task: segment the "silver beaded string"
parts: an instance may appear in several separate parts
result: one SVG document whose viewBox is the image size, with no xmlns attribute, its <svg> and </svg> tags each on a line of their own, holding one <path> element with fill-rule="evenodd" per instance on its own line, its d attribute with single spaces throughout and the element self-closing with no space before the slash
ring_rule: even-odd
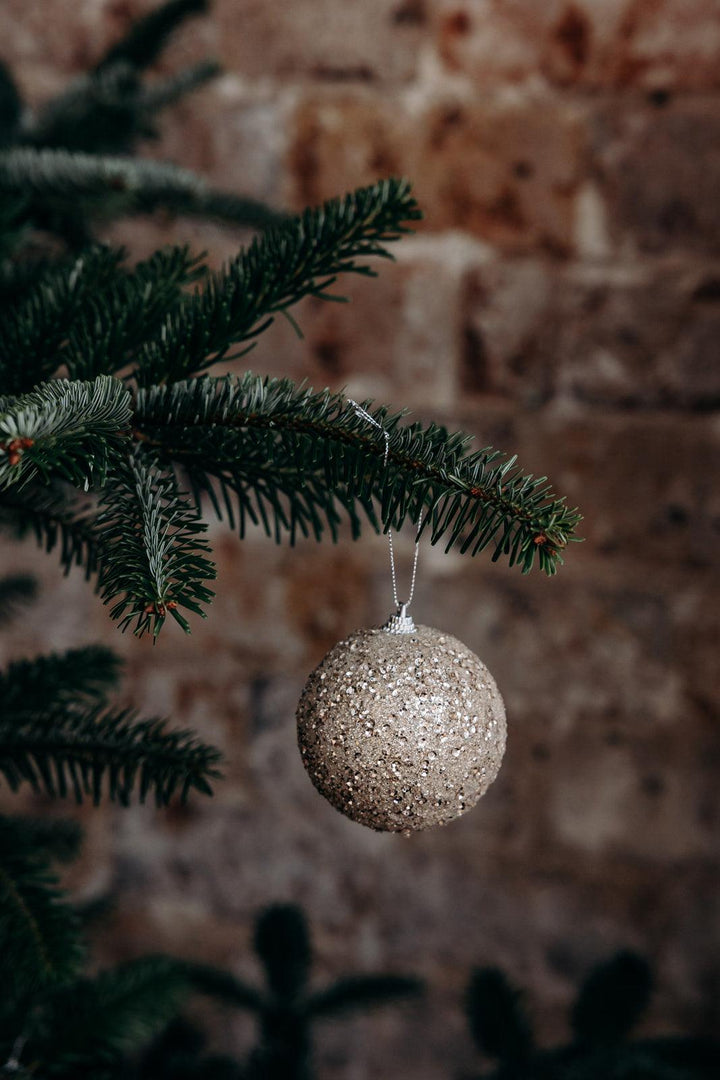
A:
<svg viewBox="0 0 720 1080">
<path fill-rule="evenodd" d="M 393 597 L 396 609 L 404 617 L 413 599 L 415 588 L 419 554 L 419 532 L 422 522 L 423 514 L 421 509 L 417 523 L 417 529 L 409 595 L 407 601 L 401 602 L 398 594 L 396 566 L 394 552 L 392 529 L 388 528 L 387 532 L 389 548 L 391 574 Z M 357 415 L 368 422 L 380 431 L 385 441 L 385 449 L 383 465 L 387 466 L 389 456 L 390 438 L 389 433 L 371 414 L 358 403 L 352 399 L 348 399 Z"/>
</svg>

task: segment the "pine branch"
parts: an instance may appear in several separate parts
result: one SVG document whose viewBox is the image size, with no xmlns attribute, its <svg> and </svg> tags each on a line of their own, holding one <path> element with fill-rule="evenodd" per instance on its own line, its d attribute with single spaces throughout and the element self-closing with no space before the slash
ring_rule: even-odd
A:
<svg viewBox="0 0 720 1080">
<path fill-rule="evenodd" d="M 0 61 L 0 146 L 8 144 L 15 137 L 22 113 L 22 101 L 16 84 L 7 66 Z"/>
<path fill-rule="evenodd" d="M 209 548 L 202 535 L 208 528 L 179 490 L 173 475 L 162 472 L 155 461 L 138 450 L 115 469 L 103 499 L 97 525 L 104 554 L 101 561 L 99 589 L 105 604 L 115 601 L 110 613 L 124 631 L 134 623 L 133 632 L 139 636 L 147 632 L 157 637 L 169 612 L 187 633 L 190 625 L 178 609 L 182 608 L 204 616 L 202 605 L 209 602 L 214 594 L 203 583 L 215 577 L 215 566 L 206 556 Z"/>
<path fill-rule="evenodd" d="M 261 913 L 257 920 L 254 937 L 254 948 L 263 965 L 269 988 L 274 995 L 281 999 L 290 1000 L 298 996 L 306 985 L 311 963 L 311 946 L 307 922 L 301 908 L 292 904 L 271 905 Z"/>
<path fill-rule="evenodd" d="M 19 607 L 33 600 L 37 591 L 36 580 L 30 576 L 18 574 L 0 579 L 0 623 L 13 617 Z"/>
<path fill-rule="evenodd" d="M 481 1052 L 507 1065 L 526 1062 L 532 1053 L 534 1040 L 529 1020 L 523 1006 L 520 993 L 511 986 L 502 972 L 491 967 L 474 971 L 467 990 L 465 1006 L 472 1035 Z"/>
<path fill-rule="evenodd" d="M 94 155 L 54 148 L 42 149 L 23 147 L 0 152 L 0 199 L 22 196 L 28 201 L 27 216 L 39 226 L 58 232 L 76 244 L 83 239 L 87 243 L 87 220 L 92 219 L 108 220 L 121 216 L 144 214 L 163 209 L 182 215 L 204 215 L 209 207 L 212 214 L 218 217 L 222 200 L 200 177 L 175 165 L 144 159 Z M 249 225 L 256 223 L 261 215 L 257 204 L 249 200 Z M 231 220 L 241 221 L 240 201 L 227 196 L 232 207 Z M 264 217 L 269 221 L 276 220 L 277 216 L 267 209 Z"/>
<path fill-rule="evenodd" d="M 571 1020 L 573 1030 L 578 1041 L 595 1045 L 617 1043 L 627 1036 L 647 1007 L 652 989 L 652 974 L 646 961 L 634 953 L 622 952 L 606 963 L 600 965 L 591 972 L 581 989 L 573 1009 Z"/>
<path fill-rule="evenodd" d="M 226 1004 L 258 1013 L 262 1011 L 266 1004 L 262 995 L 252 987 L 238 979 L 229 972 L 207 965 L 184 962 L 184 973 L 194 992 L 200 993 Z"/>
<path fill-rule="evenodd" d="M 24 857 L 67 863 L 72 861 L 78 857 L 82 845 L 83 835 L 81 827 L 76 821 L 60 818 L 35 818 L 19 816 L 8 817 L 0 816 L 0 833 L 10 838 L 10 845 L 15 853 Z"/>
<path fill-rule="evenodd" d="M 21 193 L 59 205 L 80 200 L 113 213 L 147 212 L 161 205 L 174 204 L 177 199 L 191 201 L 203 194 L 206 187 L 203 181 L 187 170 L 167 163 L 69 152 L 62 149 L 38 149 L 26 147 L 11 149 L 0 154 L 0 194 Z"/>
<path fill-rule="evenodd" d="M 99 376 L 92 382 L 56 381 L 42 385 L 36 390 L 12 401 L 4 399 L 0 407 L 0 488 L 26 483 L 39 474 L 44 478 L 59 476 L 78 486 L 104 482 L 110 456 L 121 445 L 131 417 L 130 396 L 120 381 L 106 376 Z"/>
<path fill-rule="evenodd" d="M 215 61 L 208 61 L 195 65 L 169 78 L 144 86 L 135 67 L 125 61 L 118 61 L 94 73 L 84 74 L 74 80 L 63 93 L 43 106 L 36 115 L 25 122 L 22 142 L 35 148 L 58 149 L 95 155 L 130 154 L 138 139 L 157 137 L 153 119 L 157 113 L 217 76 L 221 69 Z"/>
<path fill-rule="evenodd" d="M 11 721 L 14 712 L 27 713 L 50 707 L 54 709 L 90 706 L 104 700 L 107 690 L 118 682 L 120 662 L 116 655 L 101 645 L 91 645 L 65 652 L 12 663 L 0 675 L 0 720 L 4 718 Z"/>
<path fill-rule="evenodd" d="M 142 89 L 138 73 L 127 63 L 119 63 L 97 73 L 83 74 L 73 80 L 62 93 L 45 104 L 24 125 L 22 142 L 37 149 L 69 151 L 95 155 L 130 153 L 137 139 L 151 137 L 154 133 L 149 123 L 149 114 L 140 104 Z"/>
<path fill-rule="evenodd" d="M 46 866 L 42 848 L 34 852 L 29 846 L 27 829 L 16 819 L 0 817 L 0 952 L 3 962 L 4 993 L 14 1002 L 39 989 L 56 985 L 75 976 L 83 957 L 78 940 L 77 920 L 59 888 L 55 877 Z"/>
<path fill-rule="evenodd" d="M 97 246 L 87 250 L 75 260 L 63 260 L 60 264 L 34 270 L 32 286 L 4 313 L 0 338 L 0 384 L 5 394 L 14 394 L 28 391 L 54 373 L 63 362 L 63 353 L 69 335 L 96 295 L 103 296 L 110 283 L 117 279 L 122 251 Z"/>
<path fill-rule="evenodd" d="M 99 72 L 120 62 L 127 63 L 140 70 L 147 68 L 158 58 L 169 38 L 188 17 L 205 13 L 208 7 L 207 0 L 169 0 L 143 17 L 134 21 L 125 37 L 111 46 L 96 66 L 95 71 Z"/>
<path fill-rule="evenodd" d="M 142 88 L 138 98 L 138 107 L 148 114 L 152 114 L 177 102 L 196 89 L 215 79 L 223 70 L 217 61 L 207 60 L 192 66 L 168 78 L 155 81 L 151 84 Z"/>
<path fill-rule="evenodd" d="M 56 487 L 48 488 L 32 483 L 21 488 L 16 487 L 0 493 L 0 528 L 19 540 L 30 534 L 34 535 L 37 542 L 48 554 L 59 548 L 61 564 L 67 574 L 73 566 L 83 566 L 87 579 L 96 571 L 98 559 L 98 540 L 87 502 L 77 498 L 76 493 L 69 495 Z"/>
<path fill-rule="evenodd" d="M 137 720 L 130 711 L 106 712 L 99 708 L 58 709 L 51 706 L 44 709 L 26 710 L 19 708 L 10 716 L 0 717 L 0 773 L 13 791 L 25 782 L 53 797 L 66 797 L 70 792 L 79 804 L 88 796 L 97 804 L 105 791 L 112 800 L 128 805 L 134 792 L 142 803 L 152 790 L 157 806 L 166 805 L 177 792 L 183 802 L 192 789 L 208 795 L 211 791 L 209 781 L 219 775 L 216 768 L 220 756 L 216 750 L 197 741 L 190 732 L 168 730 L 166 722 L 159 720 Z"/>
<path fill-rule="evenodd" d="M 43 1030 L 29 1045 L 26 1057 L 42 1063 L 42 1075 L 55 1080 L 73 1080 L 80 1076 L 96 1078 L 124 1055 L 139 1048 L 160 1031 L 177 1013 L 188 992 L 182 964 L 166 957 L 144 957 L 103 972 L 91 979 L 83 979 L 55 994 L 45 1008 Z"/>
<path fill-rule="evenodd" d="M 171 313 L 155 338 L 147 343 L 139 355 L 138 377 L 143 385 L 177 381 L 206 368 L 227 354 L 231 345 L 251 340 L 268 327 L 276 315 L 308 295 L 324 297 L 340 273 L 375 274 L 367 264 L 356 261 L 369 256 L 390 257 L 384 245 L 399 238 L 420 215 L 406 181 L 388 180 L 331 201 L 265 233 L 237 257 L 223 274 L 211 278 L 205 290 L 187 299 L 177 312 Z"/>
<path fill-rule="evenodd" d="M 360 417 L 342 394 L 315 393 L 288 380 L 263 379 L 249 373 L 242 378 L 200 379 L 138 391 L 135 423 L 142 439 L 165 459 L 187 468 L 197 499 L 218 485 L 231 521 L 235 520 L 231 494 L 236 496 L 241 533 L 247 517 L 262 524 L 279 540 L 284 533 L 321 536 L 326 523 L 335 536 L 340 507 L 348 511 L 356 533 L 359 528 L 358 509 L 376 526 L 373 499 L 378 499 L 383 526 L 400 528 L 406 518 L 417 521 L 421 508 L 427 511 L 423 526 L 434 543 L 444 540 L 447 551 L 455 546 L 474 555 L 491 545 L 493 561 L 504 556 L 528 573 L 537 559 L 542 570 L 552 575 L 562 561 L 561 551 L 572 538 L 581 516 L 553 493 L 545 478 L 522 473 L 515 463 L 491 448 L 468 452 L 469 437 L 434 425 L 400 427 L 401 414 L 390 415 L 382 408 L 373 414 L 389 434 L 388 463 L 384 464 L 385 442 L 376 430 Z M 215 509 L 221 514 L 221 502 L 215 497 Z"/>
<path fill-rule="evenodd" d="M 311 996 L 307 1004 L 307 1009 L 310 1016 L 327 1018 L 341 1015 L 358 1008 L 364 1009 L 382 1005 L 417 995 L 422 992 L 423 983 L 417 978 L 394 975 L 375 974 L 366 976 L 351 976 L 339 980 L 326 989 Z"/>
<path fill-rule="evenodd" d="M 65 347 L 57 358 L 66 368 L 71 379 L 92 378 L 102 373 L 111 374 L 120 372 L 129 362 L 133 353 L 179 303 L 183 287 L 202 276 L 204 271 L 200 258 L 190 254 L 188 247 L 175 247 L 155 252 L 148 260 L 138 263 L 130 272 L 122 271 L 103 288 L 97 288 L 84 304 L 82 316 L 67 328 Z"/>
</svg>

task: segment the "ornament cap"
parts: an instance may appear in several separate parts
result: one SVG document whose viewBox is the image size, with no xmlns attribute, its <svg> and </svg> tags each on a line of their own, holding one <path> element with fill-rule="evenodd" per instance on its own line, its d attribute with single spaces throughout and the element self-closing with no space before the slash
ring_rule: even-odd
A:
<svg viewBox="0 0 720 1080">
<path fill-rule="evenodd" d="M 407 613 L 408 604 L 406 603 L 398 606 L 397 612 L 389 618 L 387 622 L 380 628 L 386 632 L 393 634 L 409 634 L 416 633 L 416 627 L 411 616 Z"/>
</svg>

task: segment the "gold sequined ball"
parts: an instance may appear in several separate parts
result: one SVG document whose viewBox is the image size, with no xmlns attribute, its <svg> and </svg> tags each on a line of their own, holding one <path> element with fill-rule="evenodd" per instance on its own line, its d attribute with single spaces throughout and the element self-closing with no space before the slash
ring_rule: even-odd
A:
<svg viewBox="0 0 720 1080">
<path fill-rule="evenodd" d="M 385 628 L 361 629 L 333 647 L 308 679 L 297 709 L 298 739 L 302 760 L 316 789 L 337 809 L 355 821 L 379 831 L 410 832 L 443 825 L 472 808 L 497 776 L 505 749 L 506 723 L 504 704 L 493 677 L 480 659 L 455 637 L 430 627 L 416 626 L 411 633 L 391 633 Z"/>
</svg>

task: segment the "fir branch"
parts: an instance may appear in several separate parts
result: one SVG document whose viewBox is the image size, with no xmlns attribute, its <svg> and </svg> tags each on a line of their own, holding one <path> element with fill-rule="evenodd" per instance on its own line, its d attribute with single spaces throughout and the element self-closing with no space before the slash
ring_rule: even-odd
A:
<svg viewBox="0 0 720 1080">
<path fill-rule="evenodd" d="M 18 608 L 34 599 L 37 591 L 37 584 L 35 579 L 28 575 L 19 574 L 0 579 L 0 622 L 11 619 L 15 615 Z"/>
<path fill-rule="evenodd" d="M 363 976 L 349 976 L 337 981 L 327 988 L 312 995 L 306 1005 L 309 1016 L 327 1018 L 344 1014 L 355 1009 L 365 1009 L 382 1005 L 420 994 L 423 988 L 422 981 L 414 977 L 386 974 L 375 974 Z"/>
<path fill-rule="evenodd" d="M 87 579 L 96 571 L 98 559 L 98 541 L 88 503 L 73 492 L 69 495 L 57 487 L 45 487 L 32 483 L 21 488 L 16 487 L 0 493 L 0 528 L 19 540 L 30 534 L 34 535 L 37 542 L 48 554 L 59 548 L 61 566 L 67 574 L 73 566 L 83 566 Z"/>
<path fill-rule="evenodd" d="M 30 993 L 66 981 L 75 976 L 84 955 L 78 941 L 76 917 L 66 902 L 55 877 L 48 869 L 42 847 L 34 852 L 29 848 L 27 831 L 18 819 L 0 818 L 0 953 L 3 959 L 3 977 L 10 982 L 4 984 L 3 991 L 12 1001 L 20 1000 Z"/>
<path fill-rule="evenodd" d="M 138 106 L 149 115 L 173 104 L 198 88 L 213 80 L 221 73 L 222 69 L 218 62 L 213 60 L 205 60 L 165 79 L 158 80 L 142 88 L 138 98 Z"/>
<path fill-rule="evenodd" d="M 500 970 L 492 968 L 474 970 L 467 990 L 465 1004 L 471 1033 L 481 1052 L 507 1065 L 527 1062 L 533 1050 L 534 1041 L 531 1026 L 523 1005 L 520 993 L 513 988 Z"/>
<path fill-rule="evenodd" d="M 156 638 L 169 612 L 187 633 L 190 625 L 178 609 L 183 608 L 204 616 L 202 604 L 209 603 L 214 593 L 203 583 L 215 577 L 215 566 L 206 556 L 209 548 L 202 535 L 208 527 L 180 491 L 173 475 L 162 472 L 156 461 L 137 450 L 116 468 L 104 495 L 97 523 L 103 551 L 98 588 L 105 603 L 115 602 L 110 614 L 124 631 L 134 623 L 133 631 L 138 637 L 149 631 Z"/>
<path fill-rule="evenodd" d="M 266 1003 L 262 994 L 227 971 L 208 965 L 189 962 L 184 962 L 184 973 L 194 992 L 200 993 L 225 1004 L 259 1013 L 264 1008 Z"/>
<path fill-rule="evenodd" d="M 0 673 L 0 717 L 10 720 L 17 709 L 21 714 L 48 708 L 54 709 L 82 707 L 103 701 L 108 690 L 116 684 L 119 676 L 120 662 L 117 656 L 108 649 L 99 645 L 92 645 L 13 663 Z"/>
<path fill-rule="evenodd" d="M 15 137 L 22 113 L 22 101 L 16 84 L 6 64 L 0 61 L 0 146 L 10 143 Z"/>
<path fill-rule="evenodd" d="M 160 1031 L 177 1013 L 188 992 L 182 963 L 160 956 L 135 959 L 113 969 L 103 971 L 93 978 L 82 979 L 54 994 L 45 1005 L 42 1031 L 29 1044 L 25 1057 L 42 1062 L 42 1075 L 55 1080 L 76 1080 L 78 1076 L 97 1078 L 105 1075 L 104 1071 L 128 1053 L 139 1048 Z"/>
<path fill-rule="evenodd" d="M 25 783 L 53 797 L 65 797 L 71 793 L 79 804 L 89 797 L 97 804 L 105 791 L 110 799 L 128 806 L 134 792 L 142 803 L 152 790 L 157 806 L 166 805 L 177 792 L 183 802 L 192 789 L 210 795 L 210 780 L 217 777 L 218 751 L 197 741 L 190 732 L 169 730 L 162 720 L 137 720 L 131 711 L 107 712 L 100 708 L 62 709 L 50 707 L 33 710 L 16 709 L 12 715 L 0 717 L 0 773 L 13 791 Z"/>
<path fill-rule="evenodd" d="M 34 270 L 34 282 L 3 315 L 3 331 L 0 337 L 0 381 L 5 395 L 28 391 L 54 373 L 63 362 L 63 350 L 77 320 L 83 318 L 88 305 L 96 295 L 103 296 L 109 284 L 117 278 L 123 251 L 98 246 L 85 250 L 78 258 Z"/>
<path fill-rule="evenodd" d="M 111 454 L 123 443 L 131 418 L 130 395 L 119 380 L 106 376 L 99 376 L 91 382 L 61 380 L 45 384 L 13 401 L 4 400 L 0 406 L 0 488 L 26 483 L 39 474 L 44 478 L 59 476 L 76 485 L 103 484 Z"/>
<path fill-rule="evenodd" d="M 207 0 L 170 0 L 132 23 L 128 32 L 124 37 L 109 48 L 96 66 L 95 71 L 98 72 L 120 63 L 127 63 L 140 70 L 151 66 L 161 53 L 169 38 L 188 17 L 205 13 L 208 6 Z"/>
<path fill-rule="evenodd" d="M 590 974 L 582 986 L 572 1011 L 571 1022 L 576 1039 L 580 1042 L 595 1045 L 618 1043 L 627 1036 L 647 1007 L 652 991 L 652 974 L 647 962 L 635 953 L 621 952 L 609 961 L 598 966 Z"/>
<path fill-rule="evenodd" d="M 341 273 L 375 274 L 371 267 L 356 260 L 372 256 L 390 257 L 384 246 L 409 231 L 408 224 L 421 216 L 406 181 L 388 180 L 331 201 L 265 233 L 237 257 L 222 274 L 211 278 L 203 292 L 187 298 L 177 312 L 171 313 L 156 337 L 147 343 L 139 355 L 138 377 L 143 385 L 176 381 L 206 368 L 226 354 L 232 344 L 248 341 L 266 329 L 276 315 L 308 295 L 323 296 Z"/>
<path fill-rule="evenodd" d="M 10 195 L 21 193 L 60 206 L 63 202 L 71 204 L 79 200 L 86 202 L 88 209 L 94 208 L 109 214 L 148 212 L 159 206 L 193 201 L 204 194 L 206 186 L 202 180 L 189 171 L 167 163 L 107 156 L 97 157 L 82 153 L 73 153 L 60 149 L 38 149 L 22 147 L 0 153 L 0 193 Z"/>
<path fill-rule="evenodd" d="M 80 152 L 93 155 L 129 153 L 138 138 L 150 137 L 153 133 L 149 125 L 147 112 L 138 104 L 142 89 L 137 72 L 129 64 L 120 63 L 95 74 L 82 74 L 71 82 L 64 92 L 49 101 L 25 122 L 22 142 L 35 148 Z"/>
<path fill-rule="evenodd" d="M 78 822 L 62 818 L 36 818 L 20 816 L 5 817 L 0 815 L 0 833 L 3 829 L 12 839 L 11 847 L 16 853 L 29 857 L 66 863 L 78 858 L 82 844 L 83 832 Z"/>
<path fill-rule="evenodd" d="M 202 257 L 192 256 L 186 246 L 158 250 L 148 259 L 139 263 L 130 271 L 121 271 L 102 288 L 97 288 L 84 305 L 81 317 L 68 327 L 65 345 L 58 357 L 72 379 L 92 378 L 102 373 L 119 373 L 128 363 L 134 350 L 148 337 L 180 301 L 183 287 L 203 275 Z"/>
<path fill-rule="evenodd" d="M 306 918 L 302 910 L 295 904 L 275 904 L 265 909 L 257 918 L 253 942 L 255 951 L 262 963 L 270 992 L 278 999 L 291 1000 L 297 998 L 304 989 L 308 979 L 312 958 L 310 936 Z"/>
<path fill-rule="evenodd" d="M 446 551 L 455 546 L 474 555 L 491 545 L 493 561 L 504 556 L 528 573 L 536 559 L 544 572 L 554 573 L 581 517 L 553 493 L 545 478 L 524 474 L 514 462 L 490 447 L 468 453 L 469 437 L 434 425 L 399 426 L 400 417 L 379 409 L 373 414 L 390 437 L 387 467 L 384 441 L 341 394 L 315 393 L 288 380 L 264 379 L 248 373 L 242 378 L 200 379 L 138 391 L 135 424 L 143 440 L 158 453 L 188 469 L 197 499 L 218 483 L 232 521 L 234 512 L 230 494 L 236 495 L 241 531 L 246 518 L 261 520 L 278 541 L 286 531 L 293 541 L 298 531 L 320 537 L 326 522 L 334 536 L 339 518 L 338 505 L 349 513 L 355 530 L 359 527 L 358 508 L 376 525 L 372 499 L 378 499 L 383 526 L 400 528 L 407 517 L 416 522 L 422 508 L 427 511 L 423 526 L 434 544 L 444 539 Z"/>
<path fill-rule="evenodd" d="M 144 159 L 94 155 L 54 148 L 41 149 L 22 147 L 0 152 L 0 197 L 5 199 L 21 196 L 28 201 L 27 216 L 40 225 L 79 241 L 85 234 L 82 230 L 73 238 L 72 228 L 91 218 L 108 220 L 120 216 L 147 214 L 159 209 L 190 216 L 221 216 L 223 199 L 227 199 L 230 220 L 249 225 L 277 220 L 277 215 L 251 200 L 246 201 L 216 194 L 202 179 L 191 172 L 171 164 Z M 244 205 L 248 210 L 248 219 L 243 218 L 241 210 Z"/>
</svg>

